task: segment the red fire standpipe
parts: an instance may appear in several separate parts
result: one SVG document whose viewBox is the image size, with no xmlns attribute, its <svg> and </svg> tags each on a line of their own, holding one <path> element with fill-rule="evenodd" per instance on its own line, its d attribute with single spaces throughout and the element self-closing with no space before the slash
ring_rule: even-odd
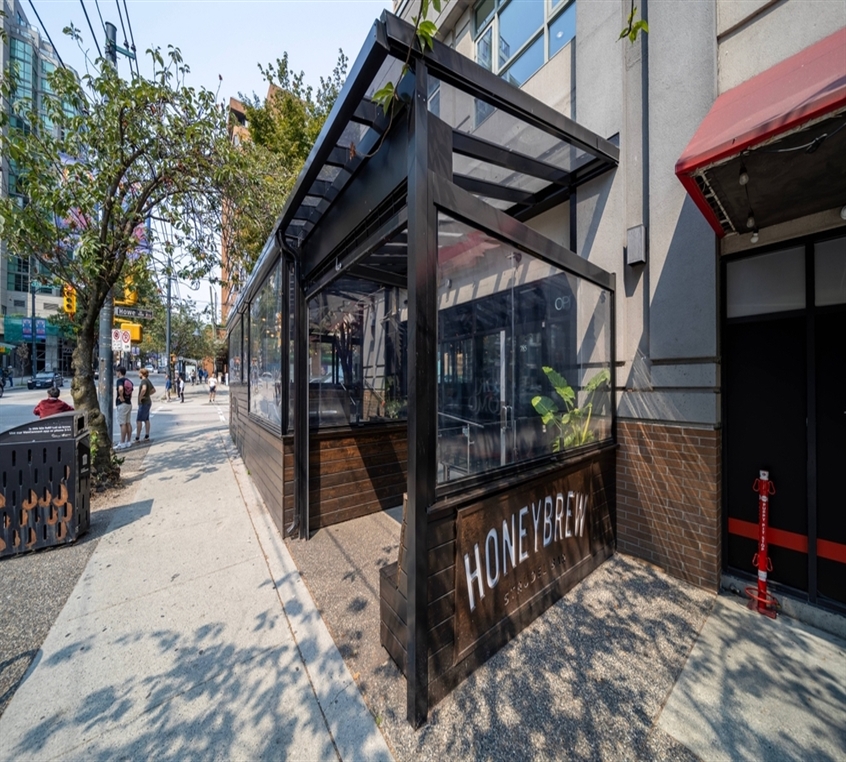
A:
<svg viewBox="0 0 846 762">
<path fill-rule="evenodd" d="M 758 612 L 775 620 L 779 605 L 778 601 L 767 589 L 768 572 L 772 571 L 772 563 L 768 555 L 767 531 L 769 515 L 769 496 L 776 494 L 774 484 L 770 481 L 768 471 L 761 470 L 758 477 L 753 484 L 753 490 L 759 494 L 759 534 L 758 551 L 753 555 L 752 564 L 758 569 L 758 580 L 757 587 L 746 587 L 746 594 L 750 597 L 749 608 L 753 609 L 757 605 Z"/>
</svg>

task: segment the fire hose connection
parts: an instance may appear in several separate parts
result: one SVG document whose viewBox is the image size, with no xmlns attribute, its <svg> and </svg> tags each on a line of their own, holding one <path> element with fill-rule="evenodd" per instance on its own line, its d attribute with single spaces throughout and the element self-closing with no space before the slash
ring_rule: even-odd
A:
<svg viewBox="0 0 846 762">
<path fill-rule="evenodd" d="M 752 563 L 757 569 L 758 576 L 757 587 L 753 586 L 746 587 L 745 591 L 750 600 L 748 606 L 751 610 L 757 608 L 758 612 L 770 618 L 775 619 L 780 605 L 777 599 L 767 590 L 768 578 L 768 573 L 772 571 L 772 562 L 768 555 L 767 529 L 769 518 L 769 498 L 776 493 L 773 482 L 769 478 L 769 471 L 761 470 L 757 479 L 753 482 L 753 490 L 758 494 L 759 514 L 759 536 L 757 552 L 753 556 Z"/>
</svg>

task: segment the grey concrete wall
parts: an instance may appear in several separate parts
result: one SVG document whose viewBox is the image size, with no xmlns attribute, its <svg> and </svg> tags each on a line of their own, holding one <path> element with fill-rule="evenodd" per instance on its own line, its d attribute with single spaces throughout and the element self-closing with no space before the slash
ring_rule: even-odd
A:
<svg viewBox="0 0 846 762">
<path fill-rule="evenodd" d="M 620 415 L 707 424 L 719 423 L 719 396 L 709 384 L 718 381 L 718 270 L 715 235 L 684 190 L 674 173 L 675 163 L 716 98 L 716 5 L 712 2 L 670 3 L 654 2 L 649 5 L 648 73 L 649 195 L 649 362 L 650 389 L 621 400 Z M 661 374 L 654 374 L 656 364 L 662 366 Z"/>
<path fill-rule="evenodd" d="M 718 0 L 718 15 L 721 20 L 718 57 L 718 93 L 725 92 L 846 26 L 846 3 L 842 0 L 783 0 L 775 3 L 729 0 Z M 723 19 L 732 21 L 732 27 L 722 26 Z"/>
</svg>

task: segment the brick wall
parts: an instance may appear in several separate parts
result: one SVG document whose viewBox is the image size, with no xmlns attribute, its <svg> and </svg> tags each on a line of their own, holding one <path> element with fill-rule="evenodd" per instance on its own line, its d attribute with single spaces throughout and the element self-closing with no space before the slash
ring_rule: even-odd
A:
<svg viewBox="0 0 846 762">
<path fill-rule="evenodd" d="M 617 545 L 619 550 L 656 564 L 671 574 L 703 588 L 714 590 L 718 586 L 721 569 L 721 438 L 718 430 L 620 420 L 618 424 L 617 499 Z"/>
</svg>

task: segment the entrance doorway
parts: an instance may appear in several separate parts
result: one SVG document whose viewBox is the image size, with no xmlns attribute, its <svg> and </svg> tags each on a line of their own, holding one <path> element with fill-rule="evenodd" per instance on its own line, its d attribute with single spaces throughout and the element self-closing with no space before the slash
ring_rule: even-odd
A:
<svg viewBox="0 0 846 762">
<path fill-rule="evenodd" d="M 751 487 L 761 468 L 769 471 L 777 491 L 770 504 L 770 553 L 773 567 L 771 581 L 807 595 L 809 601 L 846 610 L 846 517 L 840 480 L 846 453 L 846 236 L 832 239 L 806 241 L 726 263 L 726 310 L 722 349 L 724 372 L 724 441 L 725 503 L 727 519 L 726 566 L 751 573 L 758 529 L 757 498 Z"/>
</svg>

